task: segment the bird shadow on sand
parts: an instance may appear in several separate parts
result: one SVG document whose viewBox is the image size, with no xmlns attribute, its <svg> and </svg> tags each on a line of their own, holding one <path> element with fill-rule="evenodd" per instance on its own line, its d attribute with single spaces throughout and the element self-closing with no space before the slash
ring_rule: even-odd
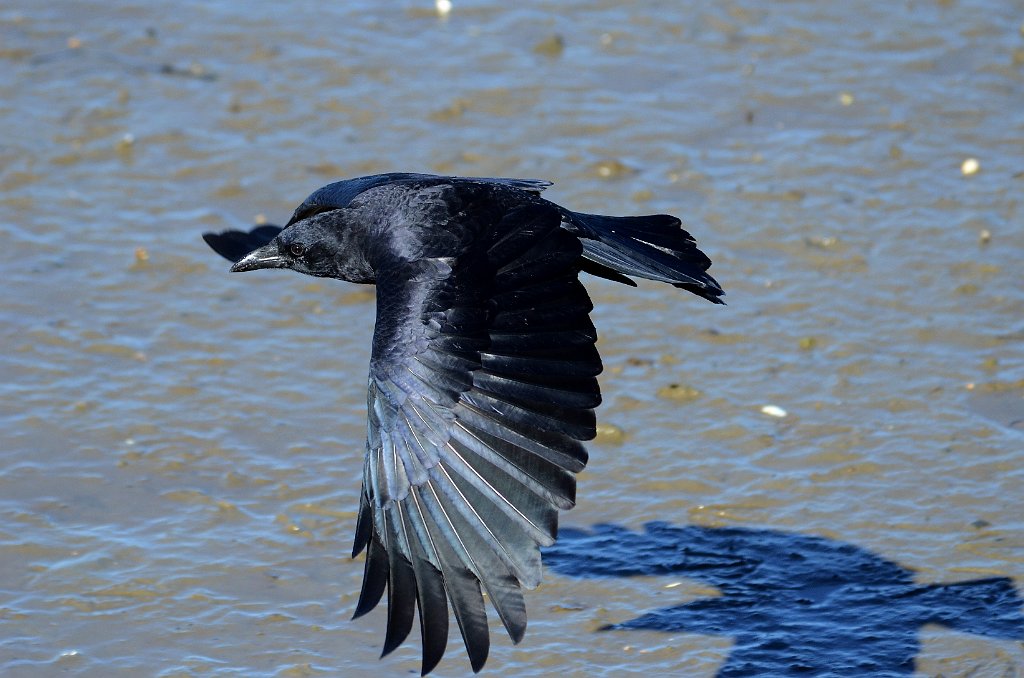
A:
<svg viewBox="0 0 1024 678">
<path fill-rule="evenodd" d="M 955 630 L 994 638 L 1024 640 L 1022 601 L 1009 578 L 988 578 L 947 584 L 915 585 L 912 571 L 855 545 L 815 536 L 760 529 L 683 526 L 654 521 L 638 533 L 616 525 L 596 525 L 589 531 L 563 527 L 556 544 L 544 550 L 544 563 L 554 571 L 571 577 L 600 578 L 660 575 L 681 576 L 718 587 L 722 596 L 695 600 L 682 605 L 659 609 L 602 630 L 639 629 L 730 636 L 735 644 L 718 678 L 761 675 L 912 675 L 920 647 L 919 632 L 924 624 L 939 624 Z"/>
</svg>

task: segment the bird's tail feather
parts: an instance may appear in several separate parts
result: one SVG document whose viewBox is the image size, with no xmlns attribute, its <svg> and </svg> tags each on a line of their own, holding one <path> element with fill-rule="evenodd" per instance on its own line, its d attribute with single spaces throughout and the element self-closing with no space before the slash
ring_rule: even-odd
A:
<svg viewBox="0 0 1024 678">
<path fill-rule="evenodd" d="M 605 275 L 601 269 L 609 269 L 625 276 L 634 276 L 667 283 L 692 292 L 715 303 L 725 303 L 719 298 L 725 293 L 715 279 L 706 272 L 712 262 L 697 246 L 693 237 L 681 227 L 680 220 L 668 214 L 626 217 L 616 217 L 572 212 L 567 220 L 580 231 L 586 261 L 583 270 L 614 279 L 619 277 Z"/>
</svg>

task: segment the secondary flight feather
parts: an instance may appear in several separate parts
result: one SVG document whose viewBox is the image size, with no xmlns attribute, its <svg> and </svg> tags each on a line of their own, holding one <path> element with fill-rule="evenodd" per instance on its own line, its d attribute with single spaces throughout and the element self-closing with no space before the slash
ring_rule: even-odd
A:
<svg viewBox="0 0 1024 678">
<path fill-rule="evenodd" d="M 234 263 L 232 272 L 284 267 L 311 275 L 377 285 L 377 306 L 369 373 L 367 444 L 353 555 L 366 551 L 363 585 L 354 616 L 367 613 L 387 594 L 388 611 L 384 655 L 399 646 L 411 632 L 418 609 L 425 675 L 439 663 L 448 641 L 449 605 L 463 638 L 474 672 L 484 667 L 490 643 L 482 593 L 486 593 L 513 642 L 522 640 L 527 624 L 522 588 L 535 588 L 541 579 L 540 547 L 554 543 L 559 512 L 575 503 L 575 476 L 588 462 L 583 442 L 594 437 L 601 364 L 589 315 L 593 305 L 578 278 L 580 270 L 633 286 L 632 276 L 665 282 L 719 304 L 724 293 L 707 271 L 711 263 L 674 216 L 611 217 L 573 212 L 540 197 L 548 182 L 497 178 L 466 178 L 397 173 L 341 181 L 316 190 L 297 208 L 287 225 L 203 235 L 209 246 Z"/>
</svg>

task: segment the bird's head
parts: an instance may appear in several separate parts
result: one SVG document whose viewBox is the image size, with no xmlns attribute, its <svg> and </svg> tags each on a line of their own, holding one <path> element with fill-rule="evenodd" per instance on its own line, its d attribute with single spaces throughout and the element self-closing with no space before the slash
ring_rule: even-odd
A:
<svg viewBox="0 0 1024 678">
<path fill-rule="evenodd" d="M 320 212 L 292 222 L 267 244 L 250 252 L 231 267 L 231 272 L 241 272 L 261 269 L 286 268 L 317 277 L 329 277 L 360 283 L 374 283 L 374 274 L 366 259 L 359 235 L 361 231 L 353 221 L 348 209 L 334 209 Z"/>
</svg>

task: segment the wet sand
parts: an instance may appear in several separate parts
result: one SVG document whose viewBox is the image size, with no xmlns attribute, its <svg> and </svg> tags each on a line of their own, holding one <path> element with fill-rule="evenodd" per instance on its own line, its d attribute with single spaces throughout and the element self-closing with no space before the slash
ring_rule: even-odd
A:
<svg viewBox="0 0 1024 678">
<path fill-rule="evenodd" d="M 383 610 L 351 623 L 363 563 L 349 559 L 365 433 L 365 378 L 373 316 L 373 289 L 279 272 L 236 276 L 200 239 L 201 232 L 285 219 L 310 190 L 338 178 L 386 170 L 555 180 L 549 197 L 576 210 L 611 214 L 676 213 L 715 262 L 712 272 L 728 291 L 725 308 L 653 283 L 634 289 L 589 278 L 604 361 L 602 434 L 580 479 L 579 504 L 561 523 L 585 531 L 602 522 L 639 535 L 650 520 L 684 530 L 755 529 L 798 554 L 805 537 L 891 563 L 908 589 L 1001 577 L 1024 590 L 1024 283 L 1024 16 L 1012 2 L 818 3 L 609 3 L 513 5 L 480 0 L 438 16 L 432 4 L 292 3 L 249 9 L 249 3 L 7 3 L 0 11 L 0 262 L 5 288 L 0 305 L 0 667 L 3 676 L 387 675 L 419 672 L 416 638 L 382 661 Z M 487 675 L 715 675 L 743 650 L 735 633 L 692 628 L 597 630 L 724 593 L 686 569 L 579 576 L 550 567 L 541 588 L 527 596 L 531 628 L 515 648 L 496 625 Z M 1024 671 L 1024 639 L 984 619 L 1017 608 L 979 605 L 977 624 L 964 631 L 926 622 L 908 635 L 903 675 L 1002 676 Z M 455 632 L 438 676 L 465 676 L 469 667 Z M 834 631 L 835 619 L 804 630 L 814 636 Z"/>
</svg>

